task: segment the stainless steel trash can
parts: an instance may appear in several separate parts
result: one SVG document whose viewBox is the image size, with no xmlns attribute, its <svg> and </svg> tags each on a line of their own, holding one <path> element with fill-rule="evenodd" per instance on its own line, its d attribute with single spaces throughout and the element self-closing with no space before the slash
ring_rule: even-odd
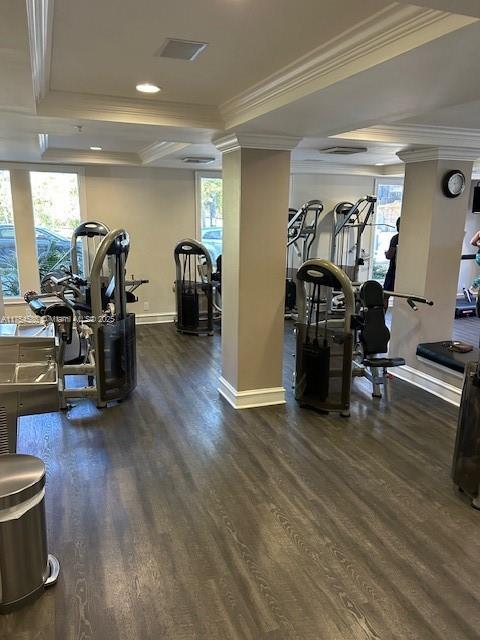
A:
<svg viewBox="0 0 480 640">
<path fill-rule="evenodd" d="M 59 567 L 57 559 L 48 555 L 45 514 L 45 465 L 40 459 L 30 455 L 14 454 L 0 455 L 0 613 L 7 613 L 32 601 L 40 595 L 45 587 L 55 583 L 58 577 Z"/>
</svg>

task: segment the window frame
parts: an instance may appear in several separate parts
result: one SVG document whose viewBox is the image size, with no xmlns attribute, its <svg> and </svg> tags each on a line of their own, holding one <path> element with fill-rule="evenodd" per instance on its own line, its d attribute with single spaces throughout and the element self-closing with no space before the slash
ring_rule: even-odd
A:
<svg viewBox="0 0 480 640">
<path fill-rule="evenodd" d="M 374 193 L 376 197 L 377 197 L 379 187 L 382 185 L 402 185 L 404 190 L 404 177 L 376 177 L 374 181 Z M 376 226 L 374 226 L 370 235 L 370 239 L 369 254 L 372 258 L 369 260 L 368 271 L 368 278 L 372 280 L 373 274 L 373 259 L 375 244 Z M 374 217 L 374 225 L 376 221 L 376 217 Z M 375 215 L 376 213 L 376 206 L 375 208 Z"/>
<path fill-rule="evenodd" d="M 74 165 L 65 165 L 45 163 L 17 163 L 0 161 L 0 170 L 6 170 L 10 172 L 10 176 L 14 171 L 35 172 L 71 173 L 77 174 L 78 184 L 79 205 L 80 217 L 81 221 L 86 221 L 86 199 L 85 176 L 85 167 Z M 20 286 L 22 281 L 28 275 L 28 280 L 35 280 L 38 276 L 38 264 L 36 259 L 35 262 L 37 266 L 35 273 L 29 269 L 27 275 L 21 265 L 25 262 L 19 259 L 25 250 L 23 243 L 16 243 L 16 249 L 18 270 Z M 29 225 L 34 236 L 35 236 L 35 225 L 32 199 L 30 196 L 30 210 L 21 213 L 29 218 Z M 5 306 L 12 305 L 26 304 L 22 295 L 11 297 L 5 297 L 4 302 Z M 12 201 L 15 202 L 15 200 L 12 187 Z M 17 232 L 15 227 L 15 239 Z M 14 210 L 14 220 L 15 218 L 15 208 Z"/>
<path fill-rule="evenodd" d="M 202 170 L 204 171 L 195 171 L 195 232 L 197 241 L 201 242 L 201 180 L 204 178 L 219 178 L 223 180 L 223 176 L 222 171 L 214 170 L 208 171 Z"/>
</svg>

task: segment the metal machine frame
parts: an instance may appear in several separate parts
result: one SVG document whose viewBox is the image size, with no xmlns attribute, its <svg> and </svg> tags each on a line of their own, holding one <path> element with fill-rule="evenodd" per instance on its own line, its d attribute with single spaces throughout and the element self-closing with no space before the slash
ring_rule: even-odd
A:
<svg viewBox="0 0 480 640">
<path fill-rule="evenodd" d="M 71 271 L 75 274 L 81 274 L 87 276 L 90 274 L 92 265 L 91 262 L 91 253 L 88 249 L 88 247 L 84 247 L 79 250 L 82 255 L 84 260 L 88 263 L 83 265 L 83 272 L 79 267 L 78 257 L 79 253 L 78 242 L 79 238 L 83 238 L 87 240 L 95 238 L 102 238 L 106 236 L 110 230 L 108 226 L 98 221 L 88 221 L 79 225 L 74 231 L 71 238 L 70 255 Z"/>
<path fill-rule="evenodd" d="M 110 400 L 123 400 L 136 385 L 135 316 L 127 312 L 126 305 L 134 297 L 132 291 L 145 281 L 125 281 L 125 269 L 130 243 L 128 233 L 123 229 L 115 229 L 104 234 L 94 256 L 88 280 L 67 271 L 63 277 L 50 276 L 51 288 L 55 294 L 39 294 L 28 292 L 25 298 L 37 315 L 44 316 L 54 322 L 58 343 L 57 353 L 60 399 L 60 408 L 65 409 L 69 398 L 94 398 L 98 407 L 105 407 Z M 73 359 L 66 357 L 72 340 L 72 336 L 78 336 L 82 346 L 80 356 Z M 87 376 L 88 382 L 85 387 L 67 387 L 67 376 Z M 132 288 L 127 290 L 129 284 Z"/>
<path fill-rule="evenodd" d="M 376 196 L 368 195 L 358 200 L 355 204 L 348 202 L 338 203 L 332 211 L 333 217 L 330 258 L 332 262 L 344 270 L 353 282 L 358 281 L 359 270 L 363 263 L 361 243 L 361 237 L 374 214 L 375 204 L 377 200 Z M 349 256 L 353 253 L 353 264 L 349 264 Z"/>
<path fill-rule="evenodd" d="M 340 411 L 342 415 L 348 415 L 352 377 L 363 376 L 372 383 L 372 397 L 382 398 L 382 391 L 388 402 L 388 369 L 404 365 L 405 359 L 387 355 L 390 332 L 385 323 L 383 301 L 383 289 L 379 283 L 372 281 L 363 284 L 351 282 L 347 274 L 330 261 L 315 259 L 306 261 L 298 271 L 297 303 L 298 313 L 296 356 L 295 397 L 302 405 L 325 411 Z M 431 300 L 411 294 L 386 291 L 387 295 L 405 300 L 414 311 L 418 310 L 417 304 L 434 305 Z M 333 404 L 330 398 L 330 378 L 342 376 L 341 400 Z M 316 392 L 308 393 L 308 374 L 317 385 Z M 342 366 L 335 366 L 331 363 L 335 357 L 342 357 Z M 362 289 L 370 284 L 370 295 L 363 297 Z"/>
<path fill-rule="evenodd" d="M 310 200 L 304 204 L 297 210 L 293 209 L 289 209 L 289 219 L 287 229 L 286 262 L 286 283 L 285 312 L 287 317 L 293 317 L 295 314 L 296 298 L 296 276 L 297 268 L 294 267 L 294 254 L 302 263 L 309 259 L 311 249 L 317 235 L 317 230 L 321 214 L 324 208 L 323 203 L 319 200 Z"/>
<path fill-rule="evenodd" d="M 91 316 L 81 319 L 94 335 L 87 353 L 86 363 L 77 364 L 64 364 L 64 353 L 66 341 L 64 331 L 61 336 L 59 356 L 59 375 L 61 395 L 61 408 L 67 408 L 67 398 L 95 398 L 97 407 L 105 407 L 110 400 L 123 400 L 136 385 L 135 331 L 135 316 L 126 311 L 125 269 L 130 243 L 128 233 L 123 229 L 116 229 L 107 233 L 98 247 L 91 269 L 90 277 L 91 297 Z M 113 297 L 113 303 L 109 304 L 108 312 L 104 309 L 102 283 L 102 276 L 105 260 L 109 260 L 112 270 L 111 277 L 107 290 L 107 298 Z M 79 375 L 88 376 L 91 384 L 81 387 L 67 387 L 65 378 L 70 375 Z M 116 368 L 116 376 L 111 374 Z"/>
<path fill-rule="evenodd" d="M 293 245 L 296 250 L 298 258 L 304 262 L 308 259 L 311 248 L 316 237 L 318 223 L 320 215 L 323 211 L 324 207 L 323 203 L 319 200 L 311 200 L 302 205 L 289 220 L 287 230 L 287 250 Z M 298 244 L 299 239 L 304 241 L 301 250 Z"/>
</svg>

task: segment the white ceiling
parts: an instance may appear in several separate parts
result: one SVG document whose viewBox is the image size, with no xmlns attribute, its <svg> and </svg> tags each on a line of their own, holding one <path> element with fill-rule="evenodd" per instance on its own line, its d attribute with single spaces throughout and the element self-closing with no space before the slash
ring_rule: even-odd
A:
<svg viewBox="0 0 480 640">
<path fill-rule="evenodd" d="M 459 13 L 480 18 L 480 4 L 479 0 L 415 0 L 414 4 L 439 10 L 448 11 L 455 13 Z M 402 3 L 408 4 L 407 0 L 397 0 Z"/>
<path fill-rule="evenodd" d="M 212 156 L 216 161 L 206 168 L 221 168 L 221 156 L 211 141 L 224 134 L 232 117 L 239 132 L 298 136 L 303 139 L 291 156 L 297 170 L 312 171 L 339 161 L 342 167 L 382 172 L 376 165 L 398 165 L 397 151 L 423 143 L 415 139 L 415 127 L 429 125 L 429 144 L 445 144 L 445 127 L 449 127 L 448 144 L 454 144 L 457 128 L 477 129 L 480 150 L 480 89 L 477 82 L 480 21 L 384 0 L 201 0 L 138 0 L 134 2 L 79 0 L 1 0 L 0 15 L 0 160 L 147 165 L 186 168 L 181 159 L 187 155 Z M 207 50 L 192 62 L 163 59 L 153 56 L 167 36 L 209 42 Z M 468 16 L 480 14 L 480 0 L 418 0 L 416 4 L 441 10 L 454 8 Z M 326 156 L 318 150 L 335 144 L 367 146 L 368 152 L 342 157 Z M 140 80 L 158 83 L 164 90 L 155 97 L 143 97 L 133 88 Z M 35 9 L 41 21 L 30 20 L 30 42 L 26 7 Z M 43 157 L 38 134 L 43 134 L 48 147 Z M 414 126 L 401 134 L 395 135 L 397 126 Z M 89 146 L 102 146 L 103 152 L 90 153 Z M 35 66 L 30 63 L 30 52 L 36 53 Z M 391 126 L 385 136 L 378 126 Z M 328 138 L 339 133 L 343 139 Z M 41 25 L 51 26 L 43 33 Z"/>
<path fill-rule="evenodd" d="M 117 0 L 63 0 L 55 5 L 53 32 L 52 66 L 50 84 L 52 90 L 130 97 L 138 97 L 134 86 L 144 80 L 162 86 L 162 94 L 149 99 L 217 105 L 369 16 L 385 7 L 385 0 L 261 0 L 207 0 L 184 2 L 176 0 L 121 2 Z M 167 37 L 208 42 L 208 48 L 193 62 L 159 58 L 154 55 Z"/>
<path fill-rule="evenodd" d="M 253 123 L 242 125 L 241 129 L 257 132 L 263 131 L 305 136 L 328 135 L 351 130 L 356 127 L 401 120 L 428 113 L 437 107 L 480 100 L 480 84 L 476 80 L 479 69 L 478 54 L 480 39 L 480 22 L 445 36 L 349 78 L 259 118 Z M 459 121 L 453 126 L 468 126 Z"/>
<path fill-rule="evenodd" d="M 476 129 L 480 130 L 480 98 L 463 104 L 457 104 L 417 115 L 404 121 L 407 122 L 434 125 L 434 126 L 455 127 L 460 126 L 466 128 Z M 479 73 L 477 63 L 477 68 L 476 75 Z"/>
</svg>

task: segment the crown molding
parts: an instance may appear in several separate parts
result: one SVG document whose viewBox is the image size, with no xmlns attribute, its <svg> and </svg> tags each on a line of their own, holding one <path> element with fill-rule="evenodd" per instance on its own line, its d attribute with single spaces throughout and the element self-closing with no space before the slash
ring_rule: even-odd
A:
<svg viewBox="0 0 480 640">
<path fill-rule="evenodd" d="M 399 123 L 395 124 L 378 125 L 330 136 L 334 138 L 363 141 L 402 144 L 417 144 L 421 145 L 463 147 L 470 148 L 480 147 L 480 130 L 476 129 L 418 124 Z"/>
<path fill-rule="evenodd" d="M 51 62 L 54 0 L 26 0 L 30 53 L 32 72 L 33 87 L 35 99 L 37 101 L 46 95 L 49 85 Z"/>
<path fill-rule="evenodd" d="M 302 138 L 298 137 L 279 135 L 247 134 L 249 133 L 233 133 L 226 136 L 213 140 L 213 144 L 223 153 L 231 152 L 243 148 L 250 148 L 270 150 L 291 150 L 298 145 Z"/>
<path fill-rule="evenodd" d="M 405 150 L 397 153 L 397 157 L 405 163 L 410 163 L 443 160 L 466 161 L 477 161 L 480 157 L 480 148 L 476 149 L 460 147 L 429 147 L 410 150 Z"/>
<path fill-rule="evenodd" d="M 410 5 L 404 5 L 394 2 L 344 32 L 243 92 L 220 105 L 220 112 L 225 122 L 225 128 L 231 128 L 326 87 L 449 33 L 478 21 L 474 18 Z"/>
<path fill-rule="evenodd" d="M 183 143 L 160 141 L 146 146 L 139 151 L 139 156 L 143 164 L 146 165 L 150 164 L 164 157 L 190 146 L 190 143 Z"/>
<path fill-rule="evenodd" d="M 140 166 L 141 162 L 139 155 L 135 153 L 119 152 L 110 152 L 106 151 L 96 152 L 85 150 L 61 148 L 48 148 L 42 155 L 42 160 L 57 163 L 80 164 L 115 165 Z"/>
<path fill-rule="evenodd" d="M 305 160 L 301 161 L 292 161 L 291 166 L 291 174 L 316 174 L 339 175 L 365 176 L 374 177 L 402 177 L 405 172 L 405 165 L 401 163 L 380 166 L 374 165 L 359 165 L 343 163 L 330 163 L 322 161 L 314 161 Z"/>
<path fill-rule="evenodd" d="M 86 94 L 69 92 L 51 91 L 37 104 L 37 115 L 41 116 L 88 120 L 94 120 L 114 122 L 163 126 L 219 129 L 223 130 L 224 126 L 217 107 L 208 105 L 200 105 L 143 99 L 123 98 L 111 96 Z"/>
</svg>

